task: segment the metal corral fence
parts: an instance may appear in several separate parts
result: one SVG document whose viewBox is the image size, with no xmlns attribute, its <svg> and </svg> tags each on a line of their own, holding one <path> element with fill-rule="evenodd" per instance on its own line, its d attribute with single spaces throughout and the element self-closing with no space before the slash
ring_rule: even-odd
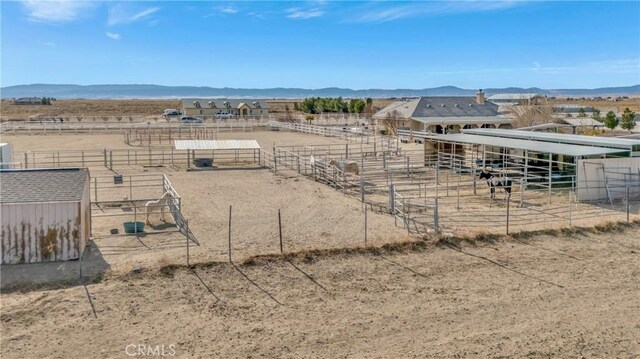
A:
<svg viewBox="0 0 640 359">
<path fill-rule="evenodd" d="M 140 146 L 144 147 L 155 146 L 172 146 L 174 140 L 216 140 L 218 131 L 215 129 L 201 128 L 191 126 L 187 128 L 180 127 L 174 128 L 144 128 L 128 129 L 123 132 L 123 139 L 125 143 L 131 146 Z"/>
<path fill-rule="evenodd" d="M 640 202 L 640 183 L 638 175 L 625 172 L 603 186 L 596 181 L 582 184 L 592 190 L 599 186 L 610 195 L 607 199 L 594 202 L 578 202 L 576 194 L 584 188 L 576 185 L 575 176 L 545 171 L 537 172 L 530 167 L 526 173 L 509 167 L 497 168 L 485 167 L 480 164 L 465 167 L 466 159 L 446 154 L 440 154 L 425 158 L 423 151 L 378 151 L 375 156 L 369 155 L 368 150 L 354 151 L 347 145 L 319 145 L 315 146 L 290 146 L 274 147 L 272 157 L 264 156 L 262 164 L 277 173 L 288 173 L 306 176 L 357 197 L 367 206 L 374 210 L 394 214 L 397 225 L 402 225 L 410 233 L 422 235 L 430 232 L 457 231 L 469 232 L 478 231 L 503 232 L 582 224 L 590 224 L 604 220 L 618 220 L 638 214 Z M 487 180 L 478 178 L 483 169 L 491 172 L 498 184 L 492 197 Z M 347 162 L 356 165 L 356 171 L 346 169 Z M 508 182 L 511 193 L 507 194 L 502 185 Z"/>
<path fill-rule="evenodd" d="M 252 149 L 240 150 L 176 150 L 172 148 L 156 148 L 148 147 L 137 149 L 70 150 L 52 151 L 30 151 L 14 153 L 14 159 L 19 160 L 14 162 L 16 167 L 25 168 L 86 167 L 92 168 L 104 167 L 110 170 L 115 170 L 126 167 L 137 166 L 155 167 L 160 166 L 169 166 L 189 169 L 193 167 L 193 160 L 200 158 L 208 158 L 217 166 L 248 166 L 261 163 L 260 159 L 261 151 Z"/>
<path fill-rule="evenodd" d="M 91 178 L 92 217 L 96 220 L 96 224 L 116 229 L 122 221 L 139 222 L 146 222 L 149 215 L 157 215 L 166 209 L 168 213 L 173 219 L 177 232 L 181 233 L 194 243 L 199 243 L 189 228 L 188 222 L 183 216 L 181 210 L 182 202 L 181 197 L 164 174 L 138 174 L 134 175 L 99 176 Z M 163 226 L 144 231 L 148 234 L 170 232 L 172 226 Z M 137 226 L 134 226 L 134 234 L 137 234 Z"/>
<path fill-rule="evenodd" d="M 174 123 L 166 122 L 132 122 L 128 123 L 122 122 L 72 122 L 54 123 L 46 122 L 42 123 L 26 122 L 5 122 L 0 124 L 0 133 L 8 135 L 26 134 L 31 135 L 68 134 L 120 134 L 126 130 L 145 129 L 187 129 L 192 128 L 213 130 L 218 131 L 252 131 L 256 128 L 265 128 L 270 121 L 266 119 L 262 120 L 244 119 L 230 119 L 228 120 L 217 120 L 201 123 L 193 123 L 185 124 L 178 122 Z"/>
<path fill-rule="evenodd" d="M 395 137 L 380 135 L 376 134 L 361 127 L 348 127 L 336 126 L 338 127 L 312 125 L 300 123 L 270 121 L 267 126 L 270 130 L 275 131 L 285 130 L 309 134 L 327 137 L 334 137 L 357 143 L 369 143 L 370 141 L 377 142 L 395 142 L 395 146 L 397 149 L 399 142 L 399 138 Z"/>
</svg>

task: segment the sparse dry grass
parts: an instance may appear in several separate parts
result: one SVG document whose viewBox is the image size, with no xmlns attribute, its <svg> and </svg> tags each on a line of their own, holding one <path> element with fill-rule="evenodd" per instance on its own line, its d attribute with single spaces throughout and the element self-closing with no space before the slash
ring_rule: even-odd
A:
<svg viewBox="0 0 640 359">
<path fill-rule="evenodd" d="M 138 99 L 132 99 L 128 100 L 61 100 L 53 101 L 51 105 L 15 105 L 12 100 L 2 100 L 0 108 L 0 114 L 3 119 L 26 119 L 32 116 L 38 115 L 43 117 L 50 116 L 58 116 L 62 117 L 77 116 L 162 116 L 164 109 L 171 108 L 179 108 L 180 102 L 175 99 L 148 100 Z"/>
</svg>

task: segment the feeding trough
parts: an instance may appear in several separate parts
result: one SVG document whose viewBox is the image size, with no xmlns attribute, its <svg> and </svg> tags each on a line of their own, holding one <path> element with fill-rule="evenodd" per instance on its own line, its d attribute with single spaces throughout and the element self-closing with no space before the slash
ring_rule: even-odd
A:
<svg viewBox="0 0 640 359">
<path fill-rule="evenodd" d="M 134 222 L 130 221 L 128 222 L 124 222 L 123 224 L 125 232 L 126 233 L 131 234 L 140 233 L 144 232 L 144 228 L 145 224 L 142 222 Z"/>
</svg>

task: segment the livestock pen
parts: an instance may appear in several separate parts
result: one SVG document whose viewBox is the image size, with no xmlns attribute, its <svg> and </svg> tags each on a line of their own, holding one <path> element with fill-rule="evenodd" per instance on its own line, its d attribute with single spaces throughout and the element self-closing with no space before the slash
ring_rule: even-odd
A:
<svg viewBox="0 0 640 359">
<path fill-rule="evenodd" d="M 493 199 L 488 187 L 478 176 L 483 169 L 489 170 L 490 166 L 485 167 L 491 156 L 505 152 L 485 150 L 478 158 L 442 151 L 434 153 L 419 149 L 407 150 L 396 148 L 369 153 L 370 147 L 361 149 L 346 144 L 338 145 L 275 146 L 269 167 L 277 173 L 288 173 L 304 175 L 356 197 L 365 205 L 372 209 L 393 214 L 397 219 L 396 223 L 406 228 L 409 233 L 424 234 L 431 232 L 517 231 L 588 223 L 609 219 L 621 219 L 635 215 L 638 205 L 634 196 L 624 198 L 623 203 L 605 206 L 600 203 L 581 203 L 576 200 L 575 174 L 571 172 L 558 175 L 553 172 L 556 168 L 551 168 L 551 177 L 535 172 L 541 168 L 549 171 L 549 166 L 535 166 L 530 162 L 523 175 L 514 163 L 494 168 L 492 174 L 501 179 L 510 179 L 509 193 L 500 193 Z M 332 161 L 354 162 L 359 166 L 358 173 L 350 173 L 328 163 Z M 630 183 L 625 185 L 616 184 L 618 191 L 630 186 L 632 195 L 636 186 Z M 553 163 L 564 165 L 568 163 L 556 159 Z M 585 147 L 568 149 L 585 151 Z M 592 188 L 598 185 L 589 183 Z"/>
</svg>

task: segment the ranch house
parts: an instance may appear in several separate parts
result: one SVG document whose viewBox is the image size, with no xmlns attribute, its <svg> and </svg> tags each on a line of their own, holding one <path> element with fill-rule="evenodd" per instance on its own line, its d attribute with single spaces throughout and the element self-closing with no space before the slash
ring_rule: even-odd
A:
<svg viewBox="0 0 640 359">
<path fill-rule="evenodd" d="M 216 99 L 190 98 L 181 100 L 182 114 L 187 116 L 210 117 L 212 118 L 217 116 L 222 118 L 233 117 L 261 117 L 269 115 L 269 106 L 266 100 L 236 99 Z"/>
<path fill-rule="evenodd" d="M 511 118 L 501 116 L 498 110 L 498 105 L 485 100 L 485 94 L 480 90 L 475 97 L 422 97 L 408 101 L 395 101 L 372 116 L 379 125 L 384 121 L 394 121 L 397 129 L 435 133 L 458 133 L 467 128 L 499 128 L 510 127 Z"/>
</svg>

